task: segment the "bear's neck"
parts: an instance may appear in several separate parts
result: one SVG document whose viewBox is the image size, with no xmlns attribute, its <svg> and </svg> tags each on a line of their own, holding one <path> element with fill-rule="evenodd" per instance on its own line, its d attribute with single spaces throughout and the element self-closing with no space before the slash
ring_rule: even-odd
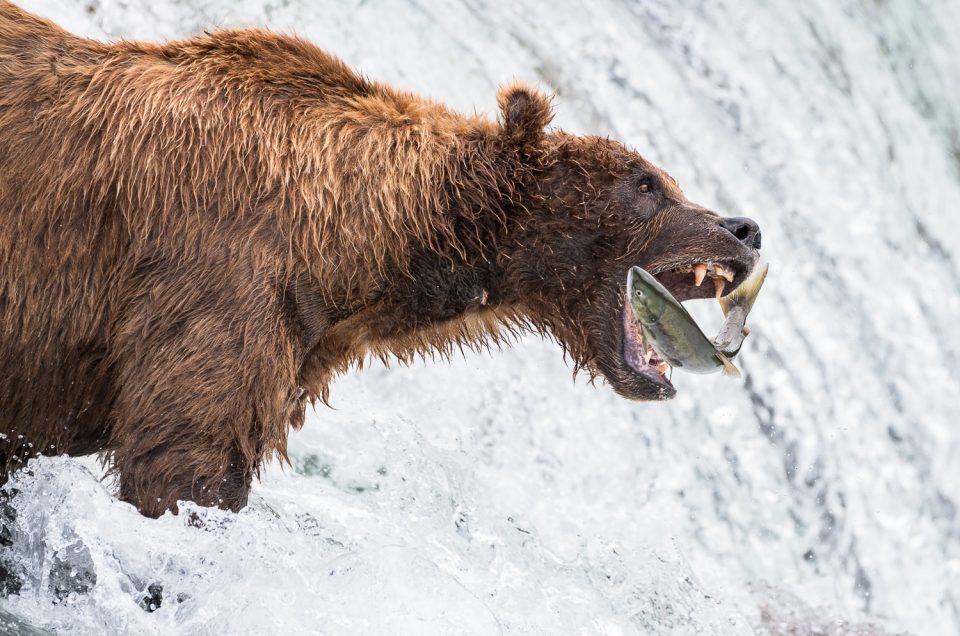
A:
<svg viewBox="0 0 960 636">
<path fill-rule="evenodd" d="M 405 274 L 382 282 L 382 302 L 413 318 L 405 328 L 414 328 L 418 325 L 456 319 L 471 314 L 505 308 L 520 302 L 506 276 L 506 270 L 516 249 L 516 236 L 536 196 L 531 192 L 537 167 L 503 144 L 496 135 L 476 139 L 474 145 L 459 149 L 461 155 L 448 172 L 450 179 L 445 188 L 444 207 L 439 213 L 448 220 L 448 232 L 436 235 L 434 241 L 415 244 L 407 255 Z"/>
<path fill-rule="evenodd" d="M 302 383 L 315 395 L 324 395 L 328 381 L 337 373 L 371 355 L 385 359 L 393 357 L 408 361 L 419 355 L 448 355 L 464 347 L 477 348 L 499 339 L 505 325 L 524 328 L 523 303 L 509 279 L 510 260 L 518 247 L 516 238 L 538 197 L 535 191 L 538 165 L 529 157 L 515 151 L 490 127 L 481 129 L 454 148 L 434 173 L 446 176 L 422 209 L 409 209 L 415 217 L 428 218 L 432 233 L 413 237 L 403 249 L 381 261 L 380 266 L 365 268 L 371 274 L 361 286 L 363 293 L 347 295 L 323 316 L 308 306 L 292 308 L 299 322 L 314 324 L 311 328 L 301 327 L 307 355 L 301 372 Z"/>
</svg>

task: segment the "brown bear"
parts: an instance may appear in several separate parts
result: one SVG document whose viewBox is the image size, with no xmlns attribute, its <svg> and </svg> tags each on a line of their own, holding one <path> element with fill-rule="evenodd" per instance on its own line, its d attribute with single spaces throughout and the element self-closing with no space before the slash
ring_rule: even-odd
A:
<svg viewBox="0 0 960 636">
<path fill-rule="evenodd" d="M 0 0 L 0 462 L 5 475 L 36 455 L 103 453 L 119 480 L 119 495 L 147 515 L 160 515 L 182 499 L 237 510 L 245 505 L 252 479 L 271 456 L 285 456 L 288 428 L 301 426 L 307 402 L 326 399 L 329 380 L 372 357 L 408 360 L 419 354 L 445 354 L 514 332 L 531 331 L 555 337 L 580 370 L 603 377 L 627 399 L 671 398 L 675 391 L 651 351 L 625 328 L 624 281 L 628 267 L 637 264 L 654 273 L 681 300 L 735 289 L 754 265 L 760 232 L 750 219 L 726 219 L 688 201 L 670 176 L 618 142 L 548 129 L 552 114 L 550 99 L 520 84 L 499 91 L 499 120 L 456 114 L 443 106 L 361 77 L 338 60 L 302 39 L 255 29 L 227 30 L 166 44 L 83 40 Z M 696 285 L 689 268 L 698 263 L 717 264 L 715 285 Z"/>
</svg>

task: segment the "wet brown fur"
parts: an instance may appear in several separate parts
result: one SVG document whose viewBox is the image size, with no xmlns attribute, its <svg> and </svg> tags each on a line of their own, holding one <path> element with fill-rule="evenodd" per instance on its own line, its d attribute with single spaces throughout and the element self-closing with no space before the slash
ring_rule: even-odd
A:
<svg viewBox="0 0 960 636">
<path fill-rule="evenodd" d="M 120 496 L 151 516 L 176 507 L 178 498 L 238 510 L 264 460 L 285 455 L 288 428 L 302 425 L 306 401 L 326 398 L 329 380 L 371 357 L 408 359 L 481 346 L 527 329 L 554 336 L 580 367 L 603 375 L 627 398 L 656 398 L 619 363 L 617 325 L 623 272 L 633 263 L 664 267 L 719 254 L 745 257 L 737 243 L 716 227 L 716 215 L 687 202 L 670 177 L 614 141 L 544 130 L 553 115 L 547 98 L 516 84 L 500 90 L 500 121 L 455 114 L 445 107 L 362 78 L 336 59 L 301 39 L 253 29 L 224 31 L 167 44 L 101 43 L 75 37 L 0 0 L 0 362 L 0 469 L 8 473 L 36 454 L 103 452 L 119 479 Z M 657 185 L 658 199 L 638 197 L 634 185 L 645 178 Z"/>
</svg>

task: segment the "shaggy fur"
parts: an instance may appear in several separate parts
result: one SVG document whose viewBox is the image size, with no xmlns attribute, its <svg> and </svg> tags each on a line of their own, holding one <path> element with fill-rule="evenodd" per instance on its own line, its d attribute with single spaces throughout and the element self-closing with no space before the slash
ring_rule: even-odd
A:
<svg viewBox="0 0 960 636">
<path fill-rule="evenodd" d="M 302 425 L 306 401 L 326 398 L 330 379 L 373 356 L 385 359 L 449 353 L 528 329 L 555 336 L 580 368 L 605 376 L 622 395 L 638 399 L 664 398 L 623 365 L 619 321 L 624 271 L 634 263 L 659 271 L 700 260 L 728 260 L 742 281 L 752 262 L 752 249 L 719 225 L 717 215 L 689 203 L 666 174 L 615 142 L 544 130 L 553 115 L 547 98 L 519 84 L 499 91 L 500 121 L 461 116 L 442 106 L 362 78 L 336 59 L 303 40 L 259 30 L 230 30 L 161 45 L 126 42 L 105 44 L 79 38 L 0 0 L 0 432 L 0 469 L 9 473 L 37 454 L 104 453 L 119 479 L 120 497 L 157 516 L 183 499 L 237 510 L 245 504 L 252 479 L 270 456 L 285 457 L 287 430 Z"/>
</svg>

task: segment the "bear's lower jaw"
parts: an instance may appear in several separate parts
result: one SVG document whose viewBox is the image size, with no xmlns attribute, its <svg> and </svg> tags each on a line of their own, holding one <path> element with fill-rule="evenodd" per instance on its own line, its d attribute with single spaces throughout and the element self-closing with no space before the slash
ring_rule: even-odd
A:
<svg viewBox="0 0 960 636">
<path fill-rule="evenodd" d="M 656 399 L 663 400 L 675 397 L 676 391 L 667 375 L 672 369 L 669 364 L 662 360 L 645 340 L 628 302 L 624 302 L 622 311 L 623 333 L 623 360 L 627 368 L 637 376 L 636 380 L 640 383 L 646 385 L 649 390 L 644 390 L 638 399 Z M 619 387 L 621 393 L 627 392 L 625 387 Z"/>
</svg>

